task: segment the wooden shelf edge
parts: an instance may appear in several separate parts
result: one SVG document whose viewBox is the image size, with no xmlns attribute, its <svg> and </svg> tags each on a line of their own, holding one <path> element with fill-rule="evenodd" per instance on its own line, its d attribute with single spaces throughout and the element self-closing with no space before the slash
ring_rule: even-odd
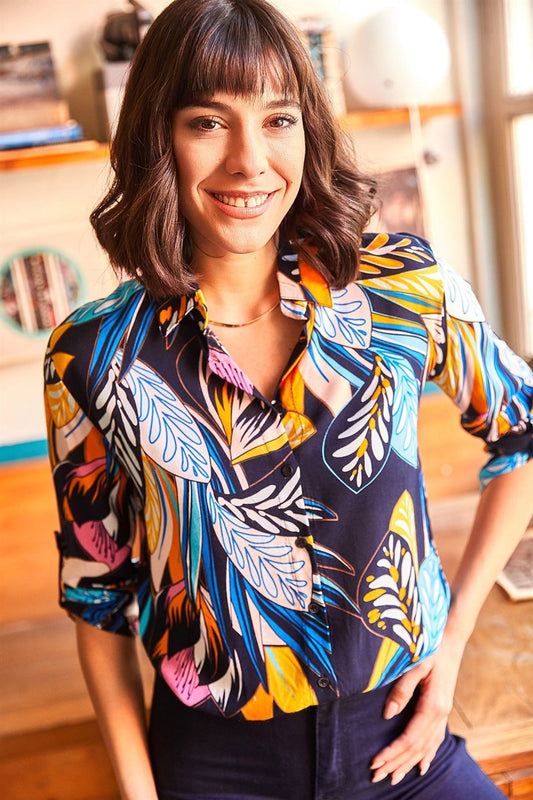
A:
<svg viewBox="0 0 533 800">
<path fill-rule="evenodd" d="M 106 159 L 109 154 L 109 145 L 92 140 L 84 140 L 77 142 L 40 146 L 28 148 L 0 151 L 0 171 L 5 171 L 53 165 L 72 162 L 96 159 Z M 364 128 L 377 127 L 386 127 L 409 124 L 409 108 L 376 108 L 350 112 L 340 117 L 341 127 L 348 131 Z M 425 105 L 420 107 L 420 115 L 423 122 L 440 115 L 461 116 L 461 107 L 459 103 L 447 103 L 449 104 Z"/>
<path fill-rule="evenodd" d="M 26 148 L 0 151 L 0 171 L 5 171 L 61 164 L 71 162 L 107 158 L 109 153 L 109 146 L 93 140 L 81 140 L 83 141 L 61 144 L 55 144 Z"/>
<path fill-rule="evenodd" d="M 409 108 L 386 108 L 364 109 L 347 113 L 340 118 L 341 127 L 348 131 L 352 131 L 363 128 L 378 127 L 388 127 L 409 124 Z M 421 121 L 425 122 L 437 116 L 460 116 L 462 112 L 461 103 L 454 102 L 443 104 L 425 105 L 419 107 Z"/>
</svg>

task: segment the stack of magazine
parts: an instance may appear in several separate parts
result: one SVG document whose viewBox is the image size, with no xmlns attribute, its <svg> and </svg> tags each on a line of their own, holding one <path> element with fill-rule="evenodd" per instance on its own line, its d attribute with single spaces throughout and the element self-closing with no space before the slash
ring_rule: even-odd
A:
<svg viewBox="0 0 533 800">
<path fill-rule="evenodd" d="M 498 578 L 497 581 L 500 585 L 507 593 L 513 601 L 533 599 L 533 527 L 530 527 L 519 543 L 516 549 Z"/>
<path fill-rule="evenodd" d="M 57 84 L 55 71 L 49 42 L 39 42 L 19 45 L 0 45 L 0 150 L 30 147 L 34 146 L 77 141 L 84 138 L 80 124 L 70 118 L 68 104 L 62 97 Z"/>
</svg>

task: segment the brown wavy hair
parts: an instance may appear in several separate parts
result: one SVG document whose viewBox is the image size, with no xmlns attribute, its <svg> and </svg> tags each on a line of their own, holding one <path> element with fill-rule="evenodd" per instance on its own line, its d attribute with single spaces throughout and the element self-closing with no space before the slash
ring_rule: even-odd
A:
<svg viewBox="0 0 533 800">
<path fill-rule="evenodd" d="M 191 250 L 186 221 L 180 213 L 176 165 L 172 145 L 172 112 L 220 92 L 240 96 L 256 95 L 274 80 L 286 97 L 297 97 L 301 106 L 306 146 L 302 183 L 296 200 L 282 223 L 282 234 L 314 265 L 332 286 L 340 288 L 353 280 L 358 270 L 360 237 L 373 212 L 374 180 L 357 169 L 350 141 L 340 128 L 296 28 L 266 0 L 175 0 L 152 23 L 132 62 L 114 140 L 111 146 L 111 164 L 114 175 L 109 191 L 89 217 L 99 240 L 116 270 L 139 279 L 156 299 L 190 292 L 195 278 L 190 271 Z"/>
</svg>

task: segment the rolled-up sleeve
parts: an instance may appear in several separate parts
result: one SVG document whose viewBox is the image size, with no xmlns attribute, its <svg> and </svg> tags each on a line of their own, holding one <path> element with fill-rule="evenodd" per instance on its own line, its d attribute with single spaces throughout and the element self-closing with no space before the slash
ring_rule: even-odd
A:
<svg viewBox="0 0 533 800">
<path fill-rule="evenodd" d="M 128 479 L 110 450 L 102 433 L 89 419 L 60 377 L 52 356 L 48 353 L 45 362 L 45 405 L 49 451 L 59 515 L 59 529 L 56 535 L 60 558 L 60 605 L 74 617 L 78 617 L 99 628 L 123 634 L 133 634 L 137 617 L 136 589 L 138 569 L 132 555 L 137 516 Z"/>
<path fill-rule="evenodd" d="M 486 485 L 492 478 L 517 468 L 533 457 L 533 373 L 526 363 L 513 352 L 504 341 L 497 336 L 486 321 L 479 304 L 469 284 L 461 278 L 444 262 L 438 260 L 442 282 L 442 314 L 440 324 L 431 326 L 430 335 L 434 356 L 428 377 L 450 396 L 461 411 L 461 424 L 467 432 L 484 439 L 490 458 L 479 474 L 482 486 Z"/>
</svg>

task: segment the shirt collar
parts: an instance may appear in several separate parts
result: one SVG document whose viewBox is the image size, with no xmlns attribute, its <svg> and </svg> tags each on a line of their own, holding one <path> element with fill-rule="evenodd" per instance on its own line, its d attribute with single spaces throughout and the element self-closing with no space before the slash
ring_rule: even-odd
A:
<svg viewBox="0 0 533 800">
<path fill-rule="evenodd" d="M 330 288 L 324 277 L 293 250 L 288 242 L 283 242 L 278 251 L 278 278 L 282 308 L 285 314 L 299 318 L 306 317 L 308 304 L 319 305 L 330 308 L 332 304 Z M 157 308 L 157 320 L 161 334 L 166 337 L 175 332 L 181 321 L 187 316 L 194 313 L 201 329 L 205 328 L 207 317 L 207 306 L 201 289 L 196 288 L 188 295 L 166 299 Z"/>
</svg>

